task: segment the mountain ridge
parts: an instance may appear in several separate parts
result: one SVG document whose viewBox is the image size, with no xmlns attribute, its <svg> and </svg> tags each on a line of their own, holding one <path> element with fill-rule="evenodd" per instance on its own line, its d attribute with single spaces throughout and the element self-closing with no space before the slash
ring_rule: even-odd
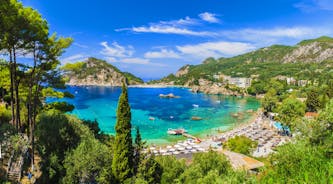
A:
<svg viewBox="0 0 333 184">
<path fill-rule="evenodd" d="M 208 58 L 198 65 L 186 65 L 181 67 L 175 74 L 171 74 L 159 80 L 149 82 L 154 84 L 175 85 L 181 85 L 192 88 L 197 88 L 201 91 L 206 91 L 210 94 L 209 89 L 202 90 L 203 85 L 208 85 L 208 88 L 222 81 L 216 80 L 216 75 L 221 76 L 240 77 L 251 78 L 255 77 L 264 80 L 279 76 L 284 76 L 293 77 L 302 80 L 310 80 L 309 76 L 320 75 L 326 72 L 327 74 L 331 69 L 333 72 L 333 38 L 324 36 L 314 39 L 304 40 L 293 46 L 279 45 L 274 45 L 267 47 L 261 48 L 257 50 L 240 55 L 228 58 L 222 58 L 216 59 L 212 58 Z M 217 89 L 221 88 L 222 91 L 223 86 L 219 86 L 215 88 Z"/>
</svg>

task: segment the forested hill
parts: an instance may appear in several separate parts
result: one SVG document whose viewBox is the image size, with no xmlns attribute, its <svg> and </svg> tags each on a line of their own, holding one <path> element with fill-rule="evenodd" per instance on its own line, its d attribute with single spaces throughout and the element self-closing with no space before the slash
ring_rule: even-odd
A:
<svg viewBox="0 0 333 184">
<path fill-rule="evenodd" d="M 69 63 L 60 68 L 64 71 L 67 80 L 67 84 L 72 85 L 85 85 L 108 86 L 120 86 L 126 77 L 128 84 L 133 85 L 139 84 L 143 83 L 143 80 L 137 77 L 130 73 L 120 71 L 119 69 L 103 60 L 98 59 L 90 57 L 86 61 L 73 63 Z"/>
<path fill-rule="evenodd" d="M 203 79 L 214 80 L 213 76 L 219 74 L 235 77 L 250 77 L 254 75 L 262 79 L 267 79 L 281 75 L 293 77 L 300 79 L 309 79 L 322 76 L 322 74 L 326 74 L 333 69 L 333 38 L 324 36 L 316 39 L 306 40 L 302 41 L 294 46 L 275 45 L 263 48 L 241 55 L 229 58 L 221 58 L 217 59 L 211 58 L 206 59 L 201 65 L 187 65 L 181 68 L 176 74 L 177 75 L 172 74 L 158 81 L 153 81 L 153 83 L 171 83 L 179 85 L 193 83 L 201 78 Z"/>
</svg>

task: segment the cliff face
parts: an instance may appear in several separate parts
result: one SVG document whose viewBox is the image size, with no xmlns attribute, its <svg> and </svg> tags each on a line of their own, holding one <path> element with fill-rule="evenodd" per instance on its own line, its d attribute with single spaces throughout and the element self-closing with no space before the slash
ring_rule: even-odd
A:
<svg viewBox="0 0 333 184">
<path fill-rule="evenodd" d="M 68 85 L 84 85 L 107 86 L 121 86 L 123 81 L 126 79 L 127 83 L 131 85 L 136 85 L 141 84 L 144 82 L 138 78 L 131 74 L 122 72 L 118 69 L 110 64 L 102 60 L 99 60 L 95 58 L 89 58 L 87 61 L 70 64 L 65 65 L 62 69 L 64 72 L 66 78 L 68 79 L 67 82 Z"/>
<path fill-rule="evenodd" d="M 283 59 L 283 62 L 287 63 L 294 62 L 301 62 L 299 61 L 306 62 L 319 62 L 330 59 L 333 59 L 333 43 L 326 43 L 324 44 L 320 42 L 316 41 L 311 43 L 303 45 L 298 45 L 291 53 L 286 55 Z"/>
</svg>

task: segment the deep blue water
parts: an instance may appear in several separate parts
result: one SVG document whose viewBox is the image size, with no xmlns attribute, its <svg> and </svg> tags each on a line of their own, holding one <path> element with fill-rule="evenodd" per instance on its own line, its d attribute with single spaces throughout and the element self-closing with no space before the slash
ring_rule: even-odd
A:
<svg viewBox="0 0 333 184">
<path fill-rule="evenodd" d="M 198 94 L 190 92 L 187 88 L 139 88 L 129 87 L 128 92 L 132 115 L 132 127 L 139 126 L 143 138 L 151 143 L 161 144 L 180 139 L 180 137 L 169 136 L 166 132 L 168 128 L 185 128 L 192 134 L 197 135 L 201 135 L 214 132 L 218 128 L 224 130 L 238 123 L 243 122 L 251 115 L 245 112 L 250 109 L 256 110 L 259 106 L 259 102 L 253 98 L 246 98 L 232 97 L 221 95 L 207 95 L 199 93 Z M 116 120 L 116 111 L 119 96 L 121 92 L 121 88 L 115 87 L 85 87 L 69 86 L 68 90 L 75 95 L 75 99 L 66 99 L 64 100 L 74 105 L 75 109 L 72 113 L 83 119 L 97 120 L 103 132 L 114 134 L 114 127 Z M 172 99 L 160 98 L 158 94 L 168 94 L 169 92 L 181 97 Z M 243 118 L 235 118 L 230 115 L 237 112 L 244 112 Z M 198 116 L 204 119 L 200 121 L 195 121 L 191 120 L 192 116 Z M 149 120 L 149 116 L 155 118 L 155 120 Z M 199 107 L 194 107 L 193 104 L 199 105 Z"/>
</svg>

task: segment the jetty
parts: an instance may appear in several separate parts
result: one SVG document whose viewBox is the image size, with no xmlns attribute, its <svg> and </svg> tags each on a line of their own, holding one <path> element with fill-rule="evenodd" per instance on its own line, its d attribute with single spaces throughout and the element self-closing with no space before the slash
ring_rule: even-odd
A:
<svg viewBox="0 0 333 184">
<path fill-rule="evenodd" d="M 187 133 L 182 133 L 183 136 L 189 138 L 190 138 L 196 141 L 196 142 L 200 142 L 199 143 L 203 141 L 197 137 L 194 136 Z"/>
</svg>

